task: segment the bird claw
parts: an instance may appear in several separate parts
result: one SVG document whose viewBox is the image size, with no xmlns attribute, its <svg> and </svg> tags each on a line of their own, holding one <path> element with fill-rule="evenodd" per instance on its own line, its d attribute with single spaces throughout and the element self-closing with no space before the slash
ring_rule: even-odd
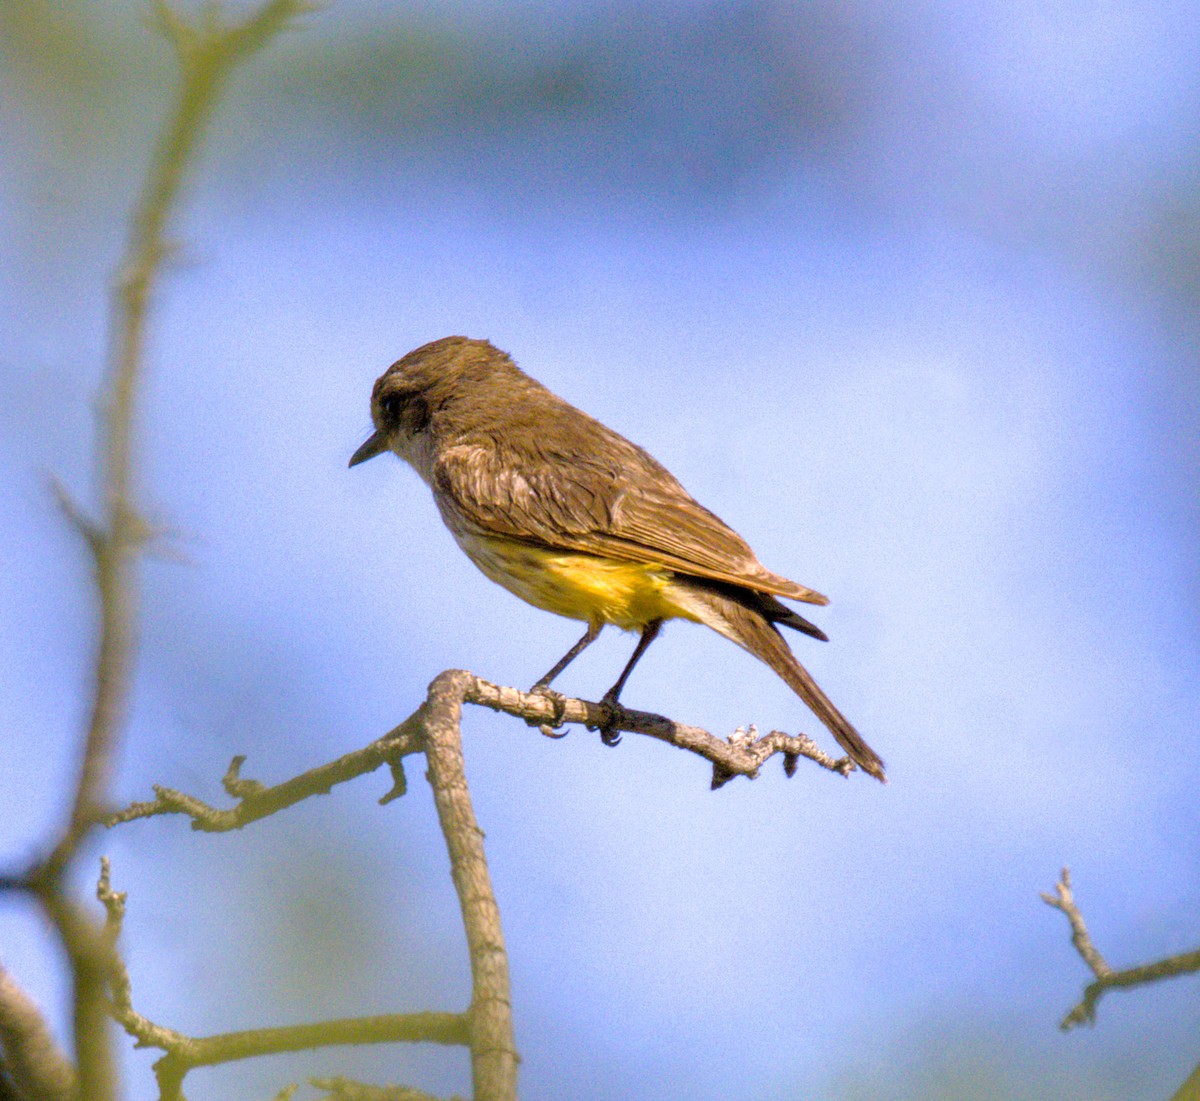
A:
<svg viewBox="0 0 1200 1101">
<path fill-rule="evenodd" d="M 565 698 L 548 686 L 539 682 L 530 689 L 529 694 L 540 696 L 550 702 L 553 708 L 553 714 L 549 723 L 539 723 L 535 720 L 527 720 L 530 725 L 537 725 L 539 732 L 548 737 L 558 739 L 566 736 L 567 731 L 556 732 L 565 724 Z"/>
<path fill-rule="evenodd" d="M 598 728 L 603 744 L 613 748 L 621 742 L 621 733 L 616 728 L 622 710 L 615 697 L 607 693 L 600 701 L 600 706 L 605 712 L 605 716 Z"/>
</svg>

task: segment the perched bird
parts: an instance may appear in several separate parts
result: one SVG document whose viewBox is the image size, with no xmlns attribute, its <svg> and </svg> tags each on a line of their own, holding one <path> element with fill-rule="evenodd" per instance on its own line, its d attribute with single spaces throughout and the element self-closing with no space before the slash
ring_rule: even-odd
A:
<svg viewBox="0 0 1200 1101">
<path fill-rule="evenodd" d="M 390 449 L 410 464 L 431 489 L 444 522 L 464 552 L 486 576 L 535 606 L 588 624 L 584 635 L 533 687 L 543 691 L 610 624 L 641 633 L 633 655 L 603 701 L 614 706 L 632 670 L 667 618 L 682 618 L 707 625 L 769 665 L 817 715 L 859 767 L 885 782 L 884 764 L 798 662 L 778 630 L 778 624 L 824 641 L 824 633 L 777 598 L 827 605 L 827 597 L 765 569 L 742 538 L 688 494 L 679 482 L 645 451 L 544 388 L 487 341 L 451 336 L 420 346 L 392 365 L 375 383 L 370 406 L 375 431 L 349 459 L 352 467 Z"/>
</svg>

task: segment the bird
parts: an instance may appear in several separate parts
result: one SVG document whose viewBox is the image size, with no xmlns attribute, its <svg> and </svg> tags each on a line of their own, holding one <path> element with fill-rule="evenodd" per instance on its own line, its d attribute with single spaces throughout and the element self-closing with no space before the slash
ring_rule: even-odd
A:
<svg viewBox="0 0 1200 1101">
<path fill-rule="evenodd" d="M 601 701 L 612 712 L 631 672 L 668 619 L 678 618 L 706 625 L 770 666 L 821 720 L 859 769 L 886 783 L 885 764 L 797 660 L 778 628 L 785 627 L 825 642 L 826 634 L 779 599 L 825 606 L 829 598 L 763 567 L 746 541 L 689 494 L 677 479 L 646 451 L 545 388 L 489 341 L 450 335 L 419 346 L 391 365 L 375 382 L 370 402 L 374 431 L 349 459 L 350 468 L 390 450 L 411 465 L 431 490 L 442 519 L 463 552 L 490 579 L 537 608 L 586 623 L 584 634 L 531 689 L 549 694 L 552 681 L 609 625 L 641 633 L 631 658 Z M 606 742 L 616 742 L 611 730 L 601 729 Z"/>
</svg>

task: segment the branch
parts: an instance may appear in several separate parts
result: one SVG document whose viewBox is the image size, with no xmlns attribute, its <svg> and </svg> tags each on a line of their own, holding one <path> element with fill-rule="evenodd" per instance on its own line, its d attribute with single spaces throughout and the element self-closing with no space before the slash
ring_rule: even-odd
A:
<svg viewBox="0 0 1200 1101">
<path fill-rule="evenodd" d="M 117 1093 L 106 1024 L 105 959 L 91 921 L 67 897 L 64 884 L 69 866 L 84 839 L 104 815 L 117 743 L 126 722 L 136 644 L 137 590 L 134 563 L 150 532 L 134 501 L 134 454 L 136 395 L 144 363 L 145 331 L 153 291 L 169 249 L 165 231 L 184 178 L 227 75 L 251 52 L 264 44 L 310 6 L 302 0 L 270 0 L 243 21 L 222 26 L 212 5 L 201 27 L 191 27 L 162 0 L 155 3 L 160 24 L 176 47 L 182 78 L 176 102 L 156 144 L 142 192 L 132 211 L 124 256 L 118 266 L 113 293 L 110 343 L 101 394 L 98 450 L 100 520 L 90 520 L 62 486 L 52 487 L 62 509 L 89 547 L 100 608 L 99 638 L 93 669 L 89 718 L 69 811 L 46 856 L 20 877 L 7 877 L 6 884 L 31 889 L 54 924 L 69 960 L 72 985 L 72 1027 L 79 1094 L 89 1101 L 110 1101 Z"/>
<path fill-rule="evenodd" d="M 313 1047 L 404 1042 L 465 1046 L 469 1041 L 469 1020 L 466 1014 L 424 1012 L 329 1020 L 315 1023 L 243 1031 L 196 1038 L 154 1023 L 133 1009 L 130 977 L 116 946 L 123 925 L 126 894 L 112 890 L 109 861 L 103 859 L 96 893 L 106 910 L 104 933 L 108 951 L 112 1016 L 135 1041 L 135 1047 L 154 1047 L 166 1052 L 154 1067 L 162 1101 L 184 1101 L 181 1089 L 184 1077 L 191 1069 L 266 1055 L 305 1050 Z"/>
<path fill-rule="evenodd" d="M 515 1101 L 518 1061 L 512 1021 L 509 972 L 500 919 L 483 849 L 483 834 L 474 815 L 465 775 L 461 736 L 462 702 L 476 679 L 470 673 L 453 669 L 440 674 L 431 684 L 423 711 L 428 776 L 451 862 L 451 874 L 458 896 L 468 944 L 472 979 L 472 997 L 470 1009 L 473 1101 Z"/>
<path fill-rule="evenodd" d="M 1082 1023 L 1094 1023 L 1096 1006 L 1103 994 L 1111 988 L 1140 986 L 1167 978 L 1200 971 L 1200 949 L 1161 959 L 1148 964 L 1116 971 L 1111 968 L 1094 945 L 1073 896 L 1069 870 L 1064 867 L 1060 881 L 1056 885 L 1055 894 L 1041 893 L 1042 901 L 1064 913 L 1070 925 L 1072 943 L 1096 979 L 1085 988 L 1083 999 L 1064 1018 L 1059 1027 L 1066 1031 Z"/>
<path fill-rule="evenodd" d="M 612 730 L 646 735 L 709 760 L 713 767 L 712 788 L 717 789 L 739 774 L 754 779 L 767 759 L 782 754 L 786 776 L 794 775 L 799 758 L 805 758 L 830 771 L 847 776 L 855 767 L 850 757 L 834 758 L 823 752 L 809 737 L 774 731 L 759 738 L 753 726 L 723 740 L 698 727 L 688 726 L 660 715 L 546 693 L 528 693 L 494 684 L 465 671 L 450 670 L 441 675 L 463 676 L 463 701 L 518 717 L 550 737 L 563 737 L 555 731 L 567 723 L 577 723 L 596 730 L 612 718 Z M 423 709 L 419 709 L 398 726 L 365 747 L 271 787 L 239 776 L 245 757 L 235 756 L 222 782 L 227 793 L 239 801 L 233 808 L 218 808 L 184 792 L 155 784 L 155 800 L 135 802 L 103 819 L 107 826 L 168 814 L 181 814 L 191 818 L 193 830 L 227 833 L 316 795 L 326 794 L 335 786 L 389 764 L 394 776 L 393 788 L 379 800 L 382 805 L 405 794 L 406 786 L 402 764 L 403 757 L 422 751 Z"/>
<path fill-rule="evenodd" d="M 836 760 L 825 753 L 806 735 L 789 735 L 778 730 L 758 737 L 753 726 L 722 740 L 703 729 L 678 723 L 661 715 L 559 696 L 554 693 L 525 693 L 512 688 L 498 686 L 469 673 L 461 673 L 467 678 L 464 701 L 513 715 L 537 727 L 549 737 L 565 723 L 579 723 L 590 729 L 607 729 L 644 735 L 693 753 L 709 761 L 713 767 L 711 787 L 717 789 L 739 774 L 755 779 L 762 765 L 775 754 L 782 754 L 785 775 L 794 775 L 799 758 L 805 758 L 828 770 L 847 776 L 856 767 L 848 756 Z"/>
<path fill-rule="evenodd" d="M 107 826 L 167 814 L 183 814 L 191 818 L 193 829 L 208 832 L 225 832 L 237 829 L 315 795 L 328 793 L 333 786 L 373 771 L 386 763 L 393 769 L 393 788 L 379 800 L 383 805 L 405 794 L 406 784 L 402 763 L 403 757 L 422 750 L 419 710 L 394 729 L 365 747 L 271 787 L 239 777 L 245 758 L 240 756 L 234 758 L 222 782 L 226 792 L 240 801 L 235 807 L 227 809 L 215 808 L 186 793 L 155 785 L 156 800 L 136 802 L 104 819 Z"/>
<path fill-rule="evenodd" d="M 41 1101 L 73 1101 L 78 1096 L 74 1068 L 52 1036 L 48 1025 L 37 1006 L 4 969 L 0 966 L 0 1053 L 19 1097 L 37 1098 Z"/>
<path fill-rule="evenodd" d="M 300 1051 L 318 1047 L 406 1042 L 464 1046 L 468 1043 L 468 1020 L 464 1014 L 424 1012 L 331 1020 L 299 1025 L 259 1029 L 194 1038 L 147 1023 L 155 1038 L 143 1041 L 139 1037 L 135 1046 L 162 1048 L 168 1052 L 153 1065 L 162 1101 L 183 1101 L 182 1082 L 188 1072 L 199 1067 L 228 1063 L 254 1057 Z M 136 1029 L 126 1026 L 126 1031 L 137 1037 Z"/>
<path fill-rule="evenodd" d="M 97 523 L 89 522 L 61 486 L 54 489 L 61 505 L 92 550 L 101 609 L 101 628 L 94 675 L 94 694 L 79 776 L 67 826 L 40 872 L 49 879 L 59 877 L 85 834 L 98 822 L 109 782 L 116 739 L 124 725 L 134 651 L 137 596 L 132 559 L 151 531 L 133 501 L 136 392 L 144 364 L 145 329 L 153 291 L 169 249 L 165 228 L 226 76 L 251 52 L 259 48 L 312 6 L 300 0 L 271 0 L 241 22 L 223 26 L 211 17 L 203 28 L 192 28 L 162 0 L 158 0 L 155 12 L 180 56 L 182 80 L 176 104 L 157 142 L 142 194 L 132 213 L 125 253 L 117 268 L 113 304 L 112 337 L 102 394 L 100 455 L 103 519 Z M 181 38 L 189 36 L 190 48 L 180 50 Z"/>
<path fill-rule="evenodd" d="M 434 679 L 420 708 L 397 727 L 366 747 L 271 787 L 241 777 L 242 756 L 234 758 L 222 785 L 238 803 L 230 809 L 215 808 L 185 793 L 157 786 L 154 801 L 134 803 L 106 818 L 108 826 L 168 813 L 189 816 L 194 829 L 215 832 L 234 830 L 388 763 L 395 781 L 381 803 L 404 794 L 403 756 L 423 750 L 466 930 L 472 974 L 472 1001 L 467 1015 L 431 1014 L 386 1018 L 392 1028 L 453 1027 L 445 1043 L 470 1041 L 475 1101 L 514 1101 L 518 1059 L 512 1027 L 510 983 L 500 918 L 466 782 L 461 743 L 461 714 L 464 701 L 516 716 L 550 736 L 565 723 L 647 735 L 698 755 L 712 764 L 714 789 L 739 774 L 754 778 L 766 760 L 781 753 L 786 775 L 792 775 L 801 756 L 843 776 L 855 767 L 849 759 L 831 759 L 804 735 L 737 733 L 727 740 L 654 714 L 543 693 L 525 693 L 490 683 L 464 670 L 447 670 Z M 365 1040 L 339 1039 L 339 1029 L 359 1029 L 362 1022 L 348 1021 L 195 1039 L 153 1024 L 132 1010 L 128 977 L 114 952 L 113 985 L 114 1016 L 143 1045 L 157 1046 L 168 1053 L 156 1066 L 162 1099 L 178 1098 L 183 1076 L 196 1066 L 319 1044 L 414 1039 L 414 1035 L 389 1033 Z M 421 1097 L 406 1087 L 369 1087 L 339 1082 L 331 1096 Z M 104 873 L 99 894 L 109 911 L 109 926 L 119 929 L 124 900 L 111 892 Z"/>
<path fill-rule="evenodd" d="M 1069 868 L 1064 867 L 1054 896 L 1041 892 L 1041 899 L 1052 907 L 1061 910 L 1066 916 L 1070 926 L 1072 943 L 1098 980 L 1113 974 L 1112 970 L 1093 944 L 1081 914 L 1076 906 L 1071 888 Z"/>
</svg>

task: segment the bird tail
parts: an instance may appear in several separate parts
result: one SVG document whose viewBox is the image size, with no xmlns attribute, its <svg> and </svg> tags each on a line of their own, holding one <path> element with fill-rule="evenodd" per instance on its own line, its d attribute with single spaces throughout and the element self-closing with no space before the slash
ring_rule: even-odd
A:
<svg viewBox="0 0 1200 1101">
<path fill-rule="evenodd" d="M 677 596 L 684 597 L 678 590 L 686 588 L 686 599 L 680 599 L 681 604 L 686 603 L 698 620 L 737 644 L 772 668 L 821 720 L 856 764 L 874 778 L 886 783 L 884 763 L 837 708 L 796 658 L 771 620 L 776 619 L 788 626 L 794 625 L 782 617 L 770 616 L 770 609 L 759 610 L 747 606 L 751 601 L 744 598 L 740 600 L 701 583 L 676 578 Z"/>
</svg>

